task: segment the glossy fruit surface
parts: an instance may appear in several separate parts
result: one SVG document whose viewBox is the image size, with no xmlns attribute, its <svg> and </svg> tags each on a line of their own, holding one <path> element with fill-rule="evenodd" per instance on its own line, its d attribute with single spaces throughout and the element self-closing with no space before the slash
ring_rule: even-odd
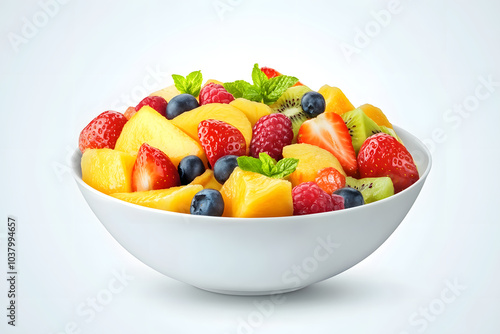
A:
<svg viewBox="0 0 500 334">
<path fill-rule="evenodd" d="M 190 155 L 183 158 L 179 163 L 177 168 L 180 178 L 181 184 L 186 185 L 190 183 L 197 177 L 201 175 L 205 172 L 205 166 L 202 160 L 198 156 Z"/>
<path fill-rule="evenodd" d="M 326 103 L 324 98 L 321 94 L 317 92 L 312 91 L 306 93 L 302 96 L 301 103 L 302 108 L 305 113 L 311 118 L 315 117 L 319 115 L 325 111 Z"/>
<path fill-rule="evenodd" d="M 228 104 L 235 99 L 234 98 L 233 95 L 228 92 L 222 85 L 214 83 L 209 83 L 201 89 L 199 96 L 199 101 L 200 105 L 204 105 L 213 103 L 217 103 Z"/>
<path fill-rule="evenodd" d="M 138 111 L 144 106 L 149 106 L 158 112 L 161 116 L 166 116 L 167 101 L 162 97 L 160 96 L 146 96 L 135 108 L 135 110 Z"/>
<path fill-rule="evenodd" d="M 315 182 L 320 188 L 326 192 L 331 195 L 335 191 L 342 188 L 346 185 L 346 177 L 336 169 L 332 167 L 327 167 L 320 170 L 315 180 Z"/>
<path fill-rule="evenodd" d="M 198 100 L 193 96 L 189 94 L 181 94 L 172 98 L 168 104 L 166 108 L 166 118 L 170 120 L 185 112 L 193 109 L 199 107 Z"/>
<path fill-rule="evenodd" d="M 82 153 L 87 149 L 94 149 L 107 148 L 114 149 L 117 141 L 127 121 L 126 117 L 121 113 L 113 111 L 105 111 L 93 119 L 81 132 L 79 138 L 79 148 Z"/>
<path fill-rule="evenodd" d="M 221 194 L 218 190 L 212 189 L 203 189 L 194 195 L 190 208 L 190 213 L 194 215 L 217 216 L 222 216 L 224 209 L 224 202 Z"/>
<path fill-rule="evenodd" d="M 283 114 L 277 113 L 264 116 L 260 119 L 257 122 L 253 128 L 253 133 L 252 140 L 250 144 L 250 155 L 257 159 L 260 153 L 266 153 L 274 159 L 279 160 L 283 157 L 282 152 L 284 147 L 291 144 L 294 136 L 291 120 Z"/>
<path fill-rule="evenodd" d="M 349 208 L 362 205 L 365 204 L 361 192 L 356 189 L 347 187 L 343 187 L 332 194 L 342 196 L 344 199 L 344 208 Z"/>
<path fill-rule="evenodd" d="M 324 212 L 333 211 L 334 207 L 333 202 L 331 196 L 321 189 L 316 183 L 312 182 L 305 182 L 293 188 L 292 192 L 294 215 L 301 215 L 319 213 Z"/>
<path fill-rule="evenodd" d="M 214 176 L 217 181 L 221 184 L 225 183 L 233 171 L 238 165 L 237 158 L 239 157 L 235 155 L 227 155 L 218 159 L 215 164 L 213 168 Z"/>
</svg>

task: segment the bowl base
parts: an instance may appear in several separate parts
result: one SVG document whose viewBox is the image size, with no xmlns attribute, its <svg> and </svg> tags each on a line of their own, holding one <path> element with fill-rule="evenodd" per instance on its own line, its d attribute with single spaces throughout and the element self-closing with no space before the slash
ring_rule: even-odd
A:
<svg viewBox="0 0 500 334">
<path fill-rule="evenodd" d="M 202 290 L 214 293 L 222 294 L 226 295 L 245 296 L 260 296 L 273 295 L 282 294 L 299 290 L 305 287 L 306 286 L 297 287 L 288 289 L 280 290 L 257 291 L 247 291 L 229 290 L 213 289 L 200 287 L 198 286 L 193 286 L 195 287 Z"/>
</svg>

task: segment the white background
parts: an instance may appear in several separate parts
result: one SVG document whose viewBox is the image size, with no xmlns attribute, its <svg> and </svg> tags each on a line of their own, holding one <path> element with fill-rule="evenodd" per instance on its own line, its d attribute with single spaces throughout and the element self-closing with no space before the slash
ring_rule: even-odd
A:
<svg viewBox="0 0 500 334">
<path fill-rule="evenodd" d="M 375 20 L 376 13 L 392 8 L 389 1 L 262 1 L 239 0 L 106 2 L 74 0 L 54 6 L 52 1 L 2 1 L 0 7 L 0 92 L 1 96 L 0 147 L 0 268 L 6 273 L 6 228 L 8 214 L 18 217 L 18 315 L 16 328 L 6 325 L 7 286 L 4 274 L 0 274 L 0 332 L 5 333 L 312 333 L 500 333 L 500 281 L 497 171 L 500 163 L 497 134 L 500 117 L 500 24 L 498 20 L 499 4 L 491 1 L 429 1 L 401 0 L 393 13 Z M 108 108 L 124 112 L 126 106 L 138 103 L 144 93 L 172 84 L 170 74 L 185 74 L 200 69 L 205 77 L 225 81 L 248 79 L 255 61 L 296 77 L 315 90 L 325 83 L 340 87 L 355 106 L 368 103 L 381 107 L 392 122 L 410 131 L 428 144 L 433 153 L 433 168 L 419 198 L 402 224 L 380 249 L 360 264 L 338 276 L 295 293 L 287 294 L 280 304 L 269 306 L 269 298 L 224 296 L 202 291 L 163 276 L 134 259 L 112 238 L 89 209 L 67 169 L 68 153 L 76 148 L 79 131 L 95 116 Z M 108 293 L 117 271 L 125 273 L 130 278 L 115 294 Z M 91 298 L 110 297 L 94 316 L 89 311 Z M 342 50 L 347 44 L 357 50 L 349 57 Z M 481 80 L 494 81 L 489 91 Z M 364 40 L 359 31 L 367 29 L 369 34 Z M 458 285 L 458 290 L 448 290 L 448 284 Z"/>
</svg>

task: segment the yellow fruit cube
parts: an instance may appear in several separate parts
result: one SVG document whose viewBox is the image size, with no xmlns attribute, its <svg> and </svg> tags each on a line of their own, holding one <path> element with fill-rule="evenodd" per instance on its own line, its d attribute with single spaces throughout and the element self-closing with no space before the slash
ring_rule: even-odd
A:
<svg viewBox="0 0 500 334">
<path fill-rule="evenodd" d="M 133 166 L 135 162 L 136 157 L 127 153 L 113 150 L 108 148 L 102 149 L 86 149 L 81 158 L 82 180 L 93 188 L 106 194 L 118 192 L 131 192 L 131 178 Z"/>
<path fill-rule="evenodd" d="M 185 186 L 173 187 L 166 189 L 144 191 L 128 193 L 115 193 L 110 195 L 116 198 L 134 204 L 162 210 L 184 213 L 190 213 L 190 207 L 192 199 L 196 193 L 204 188 L 200 185 L 187 185 Z"/>
<path fill-rule="evenodd" d="M 225 182 L 220 191 L 224 200 L 225 207 L 223 216 L 230 217 L 271 217 L 288 216 L 293 215 L 292 186 L 290 182 L 286 180 L 267 177 L 261 174 L 242 170 L 237 166 L 233 171 L 228 180 Z"/>
<path fill-rule="evenodd" d="M 283 158 L 294 158 L 299 159 L 298 165 L 295 171 L 288 176 L 294 187 L 304 182 L 315 181 L 318 171 L 327 167 L 333 167 L 345 176 L 346 175 L 338 159 L 330 152 L 317 146 L 303 143 L 298 144 L 294 144 L 283 147 Z"/>
<path fill-rule="evenodd" d="M 344 113 L 355 109 L 351 102 L 347 98 L 344 94 L 340 89 L 336 87 L 332 87 L 328 85 L 323 85 L 318 91 L 325 99 L 326 105 L 325 112 L 334 112 L 340 115 Z"/>
<path fill-rule="evenodd" d="M 206 163 L 206 157 L 200 144 L 174 125 L 172 123 L 149 106 L 144 106 L 126 123 L 115 145 L 115 150 L 126 152 L 132 154 L 136 154 L 143 143 L 147 143 L 152 146 L 161 150 L 169 157 L 174 165 L 177 166 L 182 158 L 188 155 L 195 155 L 199 157 Z"/>
<path fill-rule="evenodd" d="M 221 190 L 222 185 L 215 179 L 213 171 L 214 170 L 208 169 L 201 175 L 200 175 L 193 180 L 190 184 L 198 184 L 203 186 L 203 188 L 208 188 L 217 190 Z"/>
<path fill-rule="evenodd" d="M 248 100 L 244 98 L 238 98 L 229 103 L 230 105 L 235 107 L 242 111 L 247 117 L 251 124 L 252 128 L 259 119 L 263 116 L 271 114 L 273 111 L 269 106 L 263 103 Z"/>
<path fill-rule="evenodd" d="M 223 121 L 237 128 L 241 132 L 245 139 L 247 151 L 249 147 L 252 135 L 252 127 L 249 120 L 243 112 L 236 108 L 228 104 L 214 103 L 207 104 L 183 113 L 171 120 L 172 124 L 181 129 L 193 139 L 199 142 L 198 133 L 198 124 L 202 121 L 208 119 L 214 119 Z"/>
</svg>

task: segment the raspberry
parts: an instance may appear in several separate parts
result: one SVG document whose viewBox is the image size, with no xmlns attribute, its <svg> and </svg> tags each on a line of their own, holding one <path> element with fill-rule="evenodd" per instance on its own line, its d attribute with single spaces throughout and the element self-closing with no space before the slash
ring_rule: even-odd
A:
<svg viewBox="0 0 500 334">
<path fill-rule="evenodd" d="M 343 197 L 339 195 L 333 194 L 331 195 L 334 209 L 332 210 L 341 210 L 345 208 L 344 203 L 344 197 Z"/>
<path fill-rule="evenodd" d="M 144 105 L 147 105 L 154 109 L 163 116 L 166 116 L 166 108 L 168 103 L 167 102 L 163 97 L 157 96 L 149 96 L 145 98 L 135 107 L 135 111 L 139 111 Z"/>
<path fill-rule="evenodd" d="M 335 191 L 339 189 L 344 187 L 346 183 L 346 179 L 344 175 L 339 172 L 338 170 L 333 167 L 327 167 L 319 171 L 317 176 L 315 180 L 319 187 L 329 194 L 331 194 Z"/>
<path fill-rule="evenodd" d="M 332 197 L 321 189 L 315 182 L 304 182 L 293 188 L 292 192 L 294 215 L 300 215 L 309 214 L 332 211 L 334 210 L 334 205 Z"/>
<path fill-rule="evenodd" d="M 223 103 L 228 104 L 235 99 L 234 98 L 233 95 L 228 92 L 221 84 L 210 83 L 201 89 L 199 96 L 199 101 L 200 105 L 203 105 L 213 103 Z"/>
<path fill-rule="evenodd" d="M 264 116 L 259 119 L 254 126 L 253 129 L 252 139 L 250 145 L 250 155 L 256 158 L 259 158 L 259 153 L 264 152 L 268 154 L 277 161 L 283 158 L 282 153 L 283 147 L 291 144 L 294 136 L 291 120 L 286 116 L 279 113 Z"/>
</svg>

